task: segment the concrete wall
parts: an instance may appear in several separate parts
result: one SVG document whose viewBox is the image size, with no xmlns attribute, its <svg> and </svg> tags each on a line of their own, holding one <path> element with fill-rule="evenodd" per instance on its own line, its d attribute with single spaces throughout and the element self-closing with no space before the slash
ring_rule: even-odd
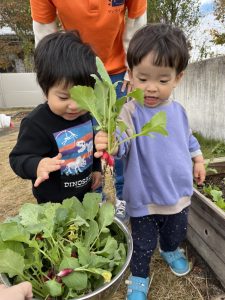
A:
<svg viewBox="0 0 225 300">
<path fill-rule="evenodd" d="M 36 106 L 43 101 L 43 97 L 42 92 L 38 85 L 36 81 L 36 77 L 34 73 L 0 73 L 0 108 L 19 107 L 31 107 Z"/>
<path fill-rule="evenodd" d="M 191 127 L 195 131 L 201 132 L 204 136 L 221 140 L 225 140 L 225 56 L 214 58 L 195 63 L 189 65 L 181 82 L 174 92 L 174 98 L 178 100 L 186 109 L 190 122 Z"/>
</svg>

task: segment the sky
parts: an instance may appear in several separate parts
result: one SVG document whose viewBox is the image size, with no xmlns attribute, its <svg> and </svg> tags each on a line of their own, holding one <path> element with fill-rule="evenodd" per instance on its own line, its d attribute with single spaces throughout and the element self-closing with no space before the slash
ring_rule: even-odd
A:
<svg viewBox="0 0 225 300">
<path fill-rule="evenodd" d="M 212 12 L 214 8 L 214 4 L 212 0 L 201 0 L 201 4 L 200 9 L 201 13 L 204 13 L 202 14 Z"/>
<path fill-rule="evenodd" d="M 212 3 L 214 1 L 210 0 L 202 0 L 200 1 L 202 5 L 208 3 Z"/>
<path fill-rule="evenodd" d="M 199 49 L 203 46 L 205 46 L 208 53 L 208 58 L 211 56 L 225 55 L 225 45 L 214 45 L 212 41 L 212 37 L 210 33 L 210 29 L 215 29 L 219 31 L 220 32 L 225 32 L 224 26 L 218 21 L 215 18 L 213 14 L 213 0 L 201 0 L 201 10 L 202 16 L 200 20 L 199 24 L 195 29 L 193 34 L 191 38 L 191 42 L 193 47 L 193 49 L 191 52 L 191 61 L 194 61 L 199 60 L 200 55 L 200 51 Z"/>
</svg>

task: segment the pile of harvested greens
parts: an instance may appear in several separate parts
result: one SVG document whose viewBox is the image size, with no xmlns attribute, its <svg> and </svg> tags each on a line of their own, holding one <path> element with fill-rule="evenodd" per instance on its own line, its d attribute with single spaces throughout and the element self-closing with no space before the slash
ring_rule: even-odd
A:
<svg viewBox="0 0 225 300">
<path fill-rule="evenodd" d="M 23 205 L 20 210 L 18 216 L 9 219 L 0 225 L 0 273 L 5 273 L 13 284 L 26 280 L 32 283 L 34 295 L 38 298 L 45 299 L 49 297 L 58 297 L 62 299 L 69 299 L 76 298 L 89 293 L 99 287 L 110 281 L 121 269 L 126 259 L 126 246 L 124 234 L 114 222 L 114 208 L 112 204 L 106 203 L 99 205 L 101 201 L 101 194 L 91 193 L 87 193 L 82 203 L 75 198 L 68 199 L 64 200 L 62 204 L 56 203 L 46 203 L 42 205 L 28 203 Z"/>
</svg>

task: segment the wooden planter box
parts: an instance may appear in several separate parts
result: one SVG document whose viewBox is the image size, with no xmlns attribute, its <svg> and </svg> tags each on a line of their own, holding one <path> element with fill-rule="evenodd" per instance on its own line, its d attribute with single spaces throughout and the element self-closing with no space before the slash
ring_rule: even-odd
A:
<svg viewBox="0 0 225 300">
<path fill-rule="evenodd" d="M 189 217 L 189 224 L 188 229 L 187 238 L 192 245 L 211 268 L 216 275 L 225 289 L 225 212 L 214 204 L 213 202 L 198 191 L 199 190 L 194 189 L 194 193 L 192 197 L 192 203 L 190 208 Z M 217 159 L 209 166 L 215 168 L 219 170 L 220 173 L 225 172 L 225 158 L 221 159 Z"/>
</svg>

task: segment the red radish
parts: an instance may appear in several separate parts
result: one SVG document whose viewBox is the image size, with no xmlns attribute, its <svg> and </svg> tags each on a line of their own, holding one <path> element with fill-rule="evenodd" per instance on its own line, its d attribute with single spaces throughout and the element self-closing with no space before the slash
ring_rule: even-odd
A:
<svg viewBox="0 0 225 300">
<path fill-rule="evenodd" d="M 74 250 L 71 252 L 71 257 L 77 258 L 78 256 L 77 252 Z"/>
<path fill-rule="evenodd" d="M 56 276 L 56 280 L 58 283 L 62 283 L 62 278 L 58 276 Z"/>
<path fill-rule="evenodd" d="M 62 270 L 56 275 L 59 277 L 63 277 L 67 276 L 74 271 L 74 270 L 70 268 L 67 268 Z"/>
<path fill-rule="evenodd" d="M 102 175 L 103 180 L 102 184 L 103 188 L 103 192 L 105 199 L 105 200 L 111 202 L 115 207 L 116 199 L 116 191 L 114 181 L 114 157 L 107 152 L 105 150 L 101 158 L 101 165 L 102 171 L 103 177 Z"/>
<path fill-rule="evenodd" d="M 105 150 L 102 156 L 102 160 L 103 158 L 106 162 L 106 164 L 112 167 L 114 166 L 114 157 L 107 152 Z"/>
<path fill-rule="evenodd" d="M 107 161 L 109 166 L 113 167 L 115 163 L 114 159 L 115 158 L 111 155 L 108 156 L 108 161 Z"/>
<path fill-rule="evenodd" d="M 109 153 L 105 151 L 104 151 L 102 156 L 102 160 L 103 159 L 107 161 L 109 156 Z"/>
<path fill-rule="evenodd" d="M 44 240 L 44 239 L 41 233 L 39 233 L 37 234 L 35 239 L 38 240 Z"/>
</svg>

